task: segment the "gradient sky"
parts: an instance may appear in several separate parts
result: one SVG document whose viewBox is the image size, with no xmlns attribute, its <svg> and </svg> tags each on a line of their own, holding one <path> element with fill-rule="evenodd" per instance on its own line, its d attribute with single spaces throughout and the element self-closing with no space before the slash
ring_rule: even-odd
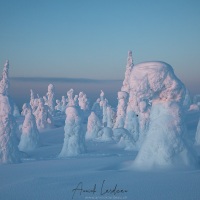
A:
<svg viewBox="0 0 200 200">
<path fill-rule="evenodd" d="M 134 64 L 145 61 L 159 60 L 164 61 L 172 65 L 178 77 L 188 84 L 195 84 L 199 83 L 200 66 L 199 62 L 200 56 L 200 0 L 0 0 L 0 63 L 1 69 L 7 57 L 10 61 L 11 69 L 11 76 L 16 77 L 59 77 L 105 79 L 123 79 L 124 75 L 127 55 L 127 52 L 130 48 L 133 52 Z"/>
</svg>

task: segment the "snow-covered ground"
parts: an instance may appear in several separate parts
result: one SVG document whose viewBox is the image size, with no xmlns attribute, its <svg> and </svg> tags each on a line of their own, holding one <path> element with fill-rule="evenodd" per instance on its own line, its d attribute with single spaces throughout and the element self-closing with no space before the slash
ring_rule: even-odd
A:
<svg viewBox="0 0 200 200">
<path fill-rule="evenodd" d="M 135 151 L 126 151 L 120 148 L 113 142 L 100 142 L 86 141 L 87 152 L 76 157 L 72 157 L 59 160 L 58 156 L 62 148 L 64 137 L 64 124 L 62 126 L 52 129 L 46 130 L 40 133 L 40 147 L 30 153 L 24 158 L 20 164 L 5 164 L 0 165 L 0 200 L 42 200 L 46 199 L 50 200 L 91 199 L 104 199 L 155 200 L 200 200 L 200 169 L 186 170 L 178 170 L 148 171 L 144 172 L 140 171 L 135 171 L 129 168 L 138 153 Z M 199 112 L 190 112 L 187 116 L 188 133 L 191 139 L 194 137 L 199 116 Z M 196 147 L 197 152 L 200 154 L 200 149 Z M 20 118 L 18 122 L 20 123 Z"/>
</svg>

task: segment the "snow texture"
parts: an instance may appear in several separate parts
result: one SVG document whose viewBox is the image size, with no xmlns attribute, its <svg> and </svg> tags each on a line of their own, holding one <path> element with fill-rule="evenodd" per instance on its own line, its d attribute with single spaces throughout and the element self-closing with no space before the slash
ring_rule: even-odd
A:
<svg viewBox="0 0 200 200">
<path fill-rule="evenodd" d="M 128 94 L 127 92 L 119 91 L 118 94 L 118 103 L 117 112 L 116 116 L 117 114 L 116 121 L 114 127 L 115 128 L 123 128 L 125 124 L 126 114 L 127 105 L 128 101 Z"/>
<path fill-rule="evenodd" d="M 32 110 L 30 106 L 29 105 L 29 109 L 28 107 L 25 114 L 25 118 L 22 127 L 22 132 L 20 142 L 18 148 L 19 146 L 20 151 L 27 152 L 35 150 L 38 146 L 39 142 L 39 133 L 37 127 L 35 118 L 33 114 L 32 115 Z"/>
<path fill-rule="evenodd" d="M 82 121 L 81 115 L 77 107 L 68 107 L 66 110 L 66 114 L 65 129 L 64 127 L 65 132 L 64 137 L 64 141 L 62 149 L 59 155 L 59 157 L 65 157 L 76 156 L 80 154 L 85 152 L 86 149 L 85 144 L 85 133 L 83 132 Z"/>
</svg>

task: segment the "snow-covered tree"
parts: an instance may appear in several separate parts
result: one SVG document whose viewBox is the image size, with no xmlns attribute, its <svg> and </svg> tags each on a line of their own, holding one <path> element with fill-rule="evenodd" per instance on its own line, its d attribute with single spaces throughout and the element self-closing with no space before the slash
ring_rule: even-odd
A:
<svg viewBox="0 0 200 200">
<path fill-rule="evenodd" d="M 86 139 L 96 139 L 98 136 L 98 132 L 100 131 L 102 124 L 101 126 L 101 122 L 97 115 L 93 112 L 92 111 L 89 117 L 88 116 L 87 130 L 86 135 Z"/>
<path fill-rule="evenodd" d="M 61 111 L 64 112 L 65 112 L 67 104 L 67 102 L 65 96 L 62 96 L 61 102 L 62 106 Z"/>
<path fill-rule="evenodd" d="M 29 107 L 30 107 L 28 103 L 24 103 L 22 107 L 22 110 L 21 115 L 24 116 L 27 114 Z"/>
<path fill-rule="evenodd" d="M 125 74 L 125 78 L 123 82 L 123 87 L 122 85 L 121 91 L 125 91 L 125 92 L 129 93 L 130 89 L 130 79 L 129 81 L 130 77 L 130 74 L 133 67 L 134 66 L 133 61 L 132 55 L 132 51 L 128 51 L 128 56 L 127 61 Z"/>
<path fill-rule="evenodd" d="M 102 120 L 103 114 L 103 112 L 100 106 L 100 99 L 99 97 L 93 105 L 91 110 L 98 116 L 98 118 Z"/>
<path fill-rule="evenodd" d="M 115 113 L 111 107 L 112 106 L 108 106 L 107 109 L 107 127 L 112 128 L 113 128 L 115 119 Z"/>
<path fill-rule="evenodd" d="M 15 118 L 13 116 L 13 107 L 12 102 L 9 98 L 9 76 L 8 72 L 9 68 L 9 63 L 7 60 L 3 70 L 2 79 L 0 82 L 0 163 L 16 163 L 20 162 L 20 154 L 17 145 L 16 126 Z"/>
<path fill-rule="evenodd" d="M 71 89 L 67 92 L 68 102 L 67 107 L 75 106 L 74 97 L 74 91 L 75 90 Z"/>
<path fill-rule="evenodd" d="M 163 168 L 167 168 L 175 166 L 192 166 L 196 163 L 195 156 L 186 142 L 183 136 L 185 129 L 184 123 L 183 102 L 185 95 L 185 88 L 183 84 L 175 75 L 172 67 L 166 63 L 162 62 L 146 62 L 134 66 L 130 76 L 130 96 L 129 103 L 131 102 L 132 111 L 136 113 L 140 110 L 139 105 L 145 99 L 151 99 L 151 105 L 149 129 L 148 130 L 144 141 L 134 162 L 134 167 L 141 169 L 149 169 L 157 167 Z"/>
<path fill-rule="evenodd" d="M 5 64 L 3 69 L 2 78 L 0 82 L 0 94 L 5 95 L 9 95 L 10 82 L 9 81 L 9 61 L 7 60 Z"/>
<path fill-rule="evenodd" d="M 88 110 L 89 110 L 89 102 L 85 93 L 84 92 L 80 92 L 78 98 L 79 105 L 81 109 L 85 111 Z"/>
<path fill-rule="evenodd" d="M 44 102 L 43 98 L 40 98 L 39 100 L 39 104 L 35 112 L 34 113 L 35 119 L 36 117 L 36 122 L 38 130 L 39 130 L 43 129 L 48 128 L 48 127 L 53 125 L 53 120 L 51 114 L 50 114 L 46 105 L 44 105 Z"/>
<path fill-rule="evenodd" d="M 49 84 L 48 87 L 48 91 L 46 95 L 47 96 L 47 100 L 49 108 L 49 110 L 52 116 L 53 115 L 54 115 L 56 102 L 55 97 L 55 92 L 54 85 L 53 84 Z"/>
<path fill-rule="evenodd" d="M 77 156 L 78 155 L 85 152 L 85 133 L 83 132 L 82 123 L 82 119 L 80 114 L 78 108 L 74 107 L 67 107 L 66 112 L 66 118 L 64 130 L 65 130 L 64 141 L 62 149 L 59 155 L 59 157 Z"/>
<path fill-rule="evenodd" d="M 60 111 L 61 113 L 62 109 L 62 102 L 61 101 L 57 99 L 56 102 L 55 110 Z"/>
<path fill-rule="evenodd" d="M 119 92 L 118 93 L 118 103 L 117 112 L 116 116 L 117 114 L 116 121 L 114 127 L 115 128 L 123 128 L 125 124 L 126 114 L 127 105 L 128 101 L 128 93 L 126 92 L 121 91 Z"/>
<path fill-rule="evenodd" d="M 39 141 L 39 135 L 37 127 L 35 118 L 33 114 L 32 115 L 32 110 L 30 106 L 26 109 L 25 118 L 22 127 L 22 132 L 20 141 L 19 146 L 18 146 L 20 150 L 26 152 L 31 151 L 38 147 Z"/>
<path fill-rule="evenodd" d="M 14 117 L 19 117 L 20 115 L 19 109 L 17 105 L 14 103 L 14 107 L 13 114 Z"/>
<path fill-rule="evenodd" d="M 103 117 L 103 121 L 102 119 L 104 127 L 108 126 L 107 125 L 107 114 L 108 100 L 105 98 L 104 93 L 101 89 L 100 98 L 100 108 L 102 109 Z"/>
</svg>

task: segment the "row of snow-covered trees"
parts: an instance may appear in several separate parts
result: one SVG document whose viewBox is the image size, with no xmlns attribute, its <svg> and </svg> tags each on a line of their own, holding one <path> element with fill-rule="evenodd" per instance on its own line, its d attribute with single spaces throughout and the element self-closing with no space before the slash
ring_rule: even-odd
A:
<svg viewBox="0 0 200 200">
<path fill-rule="evenodd" d="M 9 62 L 5 64 L 0 85 L 0 162 L 5 163 L 20 162 L 20 154 L 19 150 L 26 152 L 31 151 L 38 147 L 39 143 L 39 133 L 44 129 L 54 127 L 54 119 L 60 116 L 66 116 L 65 127 L 64 142 L 59 157 L 74 156 L 86 151 L 86 145 L 85 140 L 106 141 L 114 141 L 120 146 L 128 150 L 135 149 L 139 151 L 138 155 L 135 161 L 135 166 L 145 165 L 147 168 L 153 165 L 166 166 L 171 166 L 179 160 L 185 165 L 189 165 L 195 158 L 183 137 L 184 127 L 183 115 L 185 107 L 191 110 L 189 95 L 181 81 L 176 77 L 171 66 L 162 62 L 154 62 L 142 63 L 134 66 L 131 51 L 128 54 L 125 76 L 122 87 L 118 94 L 118 105 L 116 110 L 111 107 L 102 90 L 100 96 L 93 105 L 92 108 L 85 93 L 81 92 L 75 96 L 73 88 L 68 91 L 66 96 L 62 96 L 61 100 L 55 99 L 55 89 L 53 85 L 49 84 L 47 93 L 44 97 L 35 96 L 34 92 L 31 90 L 30 102 L 23 105 L 21 116 L 24 116 L 24 121 L 21 127 L 21 136 L 19 145 L 16 138 L 16 126 L 15 117 L 19 116 L 17 109 L 9 95 L 9 78 L 8 74 Z M 200 130 L 198 125 L 196 137 L 196 144 L 200 143 Z M 87 122 L 87 131 L 83 128 Z"/>
</svg>

